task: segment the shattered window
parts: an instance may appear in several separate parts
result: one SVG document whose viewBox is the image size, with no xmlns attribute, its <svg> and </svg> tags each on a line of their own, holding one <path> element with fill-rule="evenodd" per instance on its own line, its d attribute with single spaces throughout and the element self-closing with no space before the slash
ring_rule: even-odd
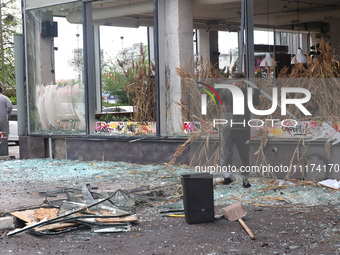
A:
<svg viewBox="0 0 340 255">
<path fill-rule="evenodd" d="M 83 66 L 83 28 L 81 19 L 75 19 L 71 17 L 81 15 L 82 11 L 81 2 L 65 4 L 30 10 L 26 12 L 26 33 L 27 55 L 28 83 L 29 107 L 29 125 L 31 133 L 42 134 L 85 134 L 85 116 Z"/>
<path fill-rule="evenodd" d="M 92 2 L 92 9 L 93 23 L 98 31 L 97 35 L 95 31 L 95 41 L 99 40 L 98 47 L 95 51 L 100 53 L 100 72 L 96 73 L 97 79 L 101 81 L 101 88 L 96 90 L 101 92 L 101 97 L 97 94 L 97 102 L 95 114 L 95 131 L 92 135 L 109 136 L 155 136 L 156 132 L 156 97 L 155 74 L 155 62 L 153 58 L 153 45 L 149 42 L 153 40 L 151 36 L 150 27 L 154 25 L 150 20 L 134 17 L 121 17 L 116 6 L 108 7 L 98 2 Z"/>
</svg>

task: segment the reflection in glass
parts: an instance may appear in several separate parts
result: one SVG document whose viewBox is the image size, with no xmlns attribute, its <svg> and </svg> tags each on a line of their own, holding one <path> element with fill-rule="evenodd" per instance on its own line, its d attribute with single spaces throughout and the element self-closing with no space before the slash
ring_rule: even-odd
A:
<svg viewBox="0 0 340 255">
<path fill-rule="evenodd" d="M 81 2 L 53 6 L 26 11 L 26 30 L 28 82 L 29 106 L 30 133 L 47 134 L 84 134 L 85 124 L 84 86 L 83 77 L 83 43 L 82 24 L 72 24 L 67 21 L 65 17 L 81 11 Z"/>
</svg>

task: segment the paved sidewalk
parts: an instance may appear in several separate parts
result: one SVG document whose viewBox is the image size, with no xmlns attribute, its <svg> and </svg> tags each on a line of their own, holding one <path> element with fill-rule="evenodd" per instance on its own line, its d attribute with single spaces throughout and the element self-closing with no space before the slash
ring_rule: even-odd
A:
<svg viewBox="0 0 340 255">
<path fill-rule="evenodd" d="M 137 206 L 134 210 L 139 218 L 138 231 L 118 234 L 95 234 L 90 230 L 83 230 L 56 236 L 38 237 L 23 233 L 10 237 L 5 236 L 5 231 L 0 238 L 1 254 L 134 254 L 252 254 L 340 254 L 340 218 L 340 191 L 319 186 L 312 182 L 300 182 L 296 185 L 280 185 L 278 180 L 258 179 L 251 179 L 252 186 L 248 189 L 242 188 L 242 182 L 237 182 L 230 185 L 216 185 L 214 191 L 216 215 L 222 213 L 221 208 L 236 201 L 243 201 L 248 213 L 244 220 L 257 237 L 253 242 L 238 222 L 230 222 L 223 218 L 212 223 L 188 225 L 183 218 L 165 218 L 158 212 L 167 208 L 183 208 L 183 203 L 176 190 L 180 184 L 180 175 L 191 171 L 186 167 L 166 167 L 159 165 L 141 165 L 118 162 L 86 162 L 62 160 L 37 159 L 33 160 L 22 160 L 2 161 L 0 167 L 0 194 L 1 214 L 25 207 L 41 206 L 45 198 L 38 192 L 55 190 L 61 187 L 80 187 L 88 182 L 102 190 L 131 189 L 145 186 L 172 187 L 163 197 L 166 201 Z"/>
</svg>

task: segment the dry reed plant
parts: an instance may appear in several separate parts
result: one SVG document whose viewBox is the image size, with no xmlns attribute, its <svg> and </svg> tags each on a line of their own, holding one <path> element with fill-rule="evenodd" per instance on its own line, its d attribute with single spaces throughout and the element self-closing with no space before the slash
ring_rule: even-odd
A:
<svg viewBox="0 0 340 255">
<path fill-rule="evenodd" d="M 137 59 L 133 60 L 131 65 L 127 66 L 125 62 L 118 60 L 118 64 L 122 69 L 125 75 L 129 81 L 128 85 L 124 85 L 127 95 L 132 102 L 134 111 L 132 121 L 139 122 L 152 122 L 156 121 L 156 93 L 155 80 L 154 76 L 155 68 L 154 64 L 148 65 L 145 57 L 145 52 L 142 46 L 140 48 L 140 55 Z"/>
<path fill-rule="evenodd" d="M 330 45 L 323 39 L 320 45 L 320 54 L 314 58 L 307 56 L 307 64 L 295 63 L 295 67 L 290 74 L 288 66 L 281 70 L 275 83 L 271 80 L 263 81 L 257 85 L 262 89 L 269 92 L 272 86 L 279 87 L 294 87 L 305 88 L 309 90 L 312 96 L 311 100 L 304 105 L 312 115 L 308 116 L 303 115 L 301 111 L 293 105 L 288 106 L 288 110 L 301 121 L 327 121 L 333 124 L 339 122 L 340 108 L 337 95 L 340 90 L 340 62 L 336 60 L 336 56 Z M 293 153 L 290 163 L 296 162 L 296 165 L 304 167 L 308 163 L 304 155 L 311 143 L 304 144 L 304 140 L 300 140 L 297 145 Z M 262 133 L 257 135 L 261 136 L 261 142 L 259 147 L 255 154 L 258 155 L 257 164 L 261 163 L 266 165 L 266 156 L 264 152 L 264 148 L 268 139 L 268 131 L 262 131 Z M 273 103 L 268 99 L 262 96 L 260 105 L 257 109 L 269 109 Z M 281 116 L 279 108 L 275 113 L 267 117 L 273 119 L 292 118 L 289 116 Z M 331 143 L 325 142 L 325 150 L 329 158 L 331 151 Z M 295 94 L 290 98 L 298 98 L 303 95 Z M 290 170 L 285 177 L 287 180 L 292 174 Z M 303 153 L 300 152 L 300 148 L 303 148 Z"/>
<path fill-rule="evenodd" d="M 195 63 L 193 67 L 189 68 L 195 71 L 194 72 L 187 70 L 181 66 L 176 69 L 177 74 L 185 81 L 185 88 L 189 96 L 189 107 L 185 106 L 183 102 L 176 102 L 184 111 L 188 113 L 188 119 L 184 118 L 183 121 L 210 121 L 219 116 L 218 108 L 212 106 L 214 105 L 212 100 L 208 102 L 208 111 L 207 115 L 201 116 L 201 96 L 200 83 L 204 83 L 209 85 L 214 84 L 218 81 L 224 79 L 229 78 L 230 74 L 235 72 L 236 68 L 236 61 L 231 70 L 230 71 L 229 66 L 225 74 L 221 74 L 221 72 L 210 63 L 205 63 L 201 55 L 199 63 Z"/>
<path fill-rule="evenodd" d="M 192 134 L 188 140 L 178 148 L 173 157 L 173 159 L 166 165 L 173 165 L 175 162 L 177 157 L 186 149 L 195 143 L 195 151 L 192 156 L 190 165 L 211 165 L 219 162 L 219 150 L 218 141 L 214 142 L 212 138 L 217 136 L 212 133 L 211 126 L 209 126 L 213 119 L 219 118 L 220 114 L 219 108 L 214 104 L 213 100 L 208 100 L 207 112 L 206 116 L 201 114 L 201 95 L 202 93 L 199 87 L 205 87 L 199 84 L 204 83 L 210 85 L 214 84 L 218 81 L 228 78 L 236 69 L 236 61 L 231 69 L 228 67 L 225 73 L 223 74 L 210 63 L 205 63 L 201 55 L 199 63 L 195 63 L 190 69 L 195 71 L 194 72 L 186 70 L 183 66 L 176 69 L 177 73 L 185 82 L 185 88 L 189 96 L 189 108 L 182 102 L 176 102 L 186 114 L 183 116 L 190 116 L 187 118 L 183 118 L 183 122 L 201 122 L 202 124 L 201 129 L 197 132 Z M 207 123 L 206 127 L 203 123 Z"/>
<path fill-rule="evenodd" d="M 303 105 L 311 112 L 312 116 L 305 116 L 298 108 L 293 105 L 289 105 L 287 109 L 300 120 L 316 120 L 316 119 L 334 122 L 339 120 L 340 112 L 340 106 L 338 103 L 337 93 L 340 92 L 340 66 L 339 61 L 336 60 L 336 56 L 330 45 L 323 39 L 320 45 L 320 54 L 314 58 L 310 58 L 307 53 L 307 64 L 296 63 L 291 73 L 288 72 L 290 67 L 286 67 L 281 70 L 276 81 L 270 80 L 259 80 L 257 85 L 263 90 L 271 94 L 271 88 L 274 86 L 279 88 L 284 87 L 295 87 L 308 89 L 312 96 L 311 100 Z M 269 109 L 273 103 L 268 99 L 262 96 L 260 105 L 257 109 Z M 272 115 L 266 117 L 275 118 L 282 118 L 279 107 Z M 292 98 L 300 98 L 305 95 L 297 93 L 289 95 Z M 289 118 L 288 114 L 286 117 Z"/>
<path fill-rule="evenodd" d="M 289 73 L 290 68 L 286 67 L 282 69 L 277 79 L 270 77 L 266 79 L 258 79 L 256 83 L 259 88 L 270 94 L 272 87 L 296 87 L 308 89 L 311 93 L 312 97 L 310 101 L 304 105 L 313 115 L 305 117 L 299 109 L 292 105 L 287 109 L 301 121 L 310 120 L 317 120 L 334 122 L 339 121 L 340 111 L 340 106 L 338 103 L 337 94 L 340 90 L 340 65 L 330 45 L 323 39 L 320 48 L 320 53 L 317 57 L 313 58 L 308 57 L 308 63 L 305 65 L 296 63 L 295 68 Z M 201 57 L 201 65 L 195 66 L 194 73 L 188 71 L 181 67 L 177 69 L 178 75 L 186 81 L 186 85 L 190 95 L 190 109 L 185 109 L 190 112 L 190 119 L 184 121 L 209 121 L 206 116 L 211 120 L 218 117 L 220 113 L 217 111 L 212 102 L 208 102 L 208 112 L 205 117 L 200 114 L 201 104 L 200 99 L 201 93 L 198 88 L 197 83 L 198 81 L 210 84 L 216 83 L 217 79 L 228 78 L 231 72 L 228 69 L 224 78 L 212 65 L 204 64 Z M 198 143 L 196 151 L 193 155 L 191 160 L 191 164 L 194 162 L 204 166 L 203 162 L 207 165 L 219 164 L 219 151 L 218 147 L 209 154 L 209 141 L 211 141 L 211 134 L 201 129 L 200 132 L 193 134 L 177 151 L 173 159 L 169 164 L 173 164 L 178 156 L 192 144 Z M 255 154 L 258 156 L 256 164 L 268 165 L 265 152 L 265 148 L 268 140 L 268 130 L 263 129 L 258 132 L 257 137 L 261 142 Z M 293 154 L 290 163 L 300 165 L 307 164 L 304 155 L 311 143 L 306 145 L 303 139 L 298 142 Z M 273 102 L 261 95 L 260 105 L 255 108 L 264 110 L 269 109 Z M 269 116 L 261 116 L 260 120 L 266 118 L 273 119 L 292 118 L 289 116 L 281 116 L 280 108 L 278 106 L 278 110 Z M 331 151 L 330 143 L 325 143 L 325 150 L 329 156 Z M 288 95 L 292 98 L 297 98 L 303 96 L 295 92 L 295 94 Z M 291 177 L 291 171 L 286 175 L 286 179 Z M 235 72 L 236 66 L 236 61 L 234 66 L 231 73 Z M 304 148 L 304 152 L 300 153 L 300 146 Z M 274 70 L 273 64 L 270 69 Z M 274 175 L 266 177 L 277 177 Z"/>
</svg>

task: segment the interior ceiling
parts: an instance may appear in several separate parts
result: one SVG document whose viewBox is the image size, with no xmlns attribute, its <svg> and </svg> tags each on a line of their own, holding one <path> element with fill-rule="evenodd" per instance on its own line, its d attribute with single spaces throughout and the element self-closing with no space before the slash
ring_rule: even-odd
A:
<svg viewBox="0 0 340 255">
<path fill-rule="evenodd" d="M 321 26 L 327 25 L 331 19 L 340 19 L 340 0 L 283 0 L 253 0 L 254 6 L 254 26 L 257 28 L 263 28 L 275 26 L 277 30 L 290 30 L 298 28 L 307 30 L 320 29 Z M 217 29 L 222 29 L 231 30 L 236 28 L 240 25 L 241 11 L 241 0 L 193 0 L 193 12 L 194 24 L 208 26 L 216 26 Z M 142 6 L 149 4 L 145 9 L 139 8 L 133 13 L 129 12 L 125 15 L 124 11 L 121 12 L 123 17 L 128 18 L 138 19 L 152 22 L 153 16 L 152 7 L 150 10 L 150 4 L 153 1 L 137 0 L 102 0 L 93 2 L 93 9 L 124 8 L 129 8 L 135 4 Z M 116 15 L 112 21 L 118 20 Z M 108 21 L 108 25 L 111 23 Z M 146 24 L 149 22 L 143 22 Z"/>
</svg>

